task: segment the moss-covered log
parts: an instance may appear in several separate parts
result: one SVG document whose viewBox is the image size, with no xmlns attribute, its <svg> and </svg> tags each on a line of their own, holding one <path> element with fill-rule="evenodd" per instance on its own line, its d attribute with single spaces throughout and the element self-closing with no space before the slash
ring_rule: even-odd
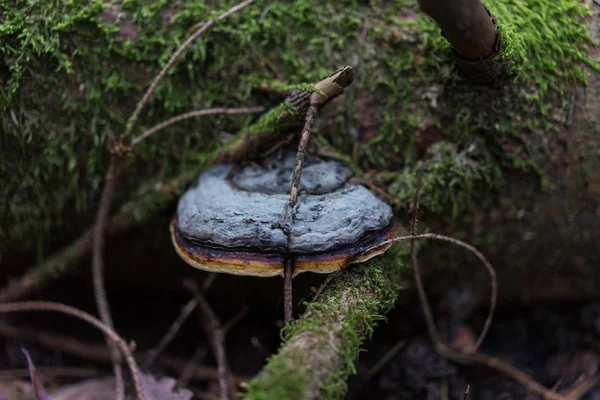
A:
<svg viewBox="0 0 600 400">
<path fill-rule="evenodd" d="M 590 18 L 590 8 L 578 0 L 488 0 L 483 2 L 495 17 L 506 47 L 503 55 L 512 62 L 512 74 L 493 87 L 465 82 L 456 71 L 456 61 L 438 26 L 419 11 L 416 1 L 327 2 L 295 0 L 286 3 L 259 1 L 200 39 L 184 56 L 161 85 L 139 122 L 139 130 L 186 110 L 218 106 L 273 105 L 280 101 L 261 91 L 262 83 L 279 79 L 291 84 L 314 82 L 342 65 L 352 65 L 358 70 L 356 82 L 345 94 L 322 110 L 314 138 L 321 148 L 345 158 L 358 174 L 375 171 L 368 176 L 396 201 L 396 211 L 403 216 L 414 190 L 414 172 L 422 159 L 430 159 L 423 186 L 423 222 L 489 246 L 496 256 L 500 276 L 514 277 L 511 264 L 528 277 L 539 276 L 539 266 L 561 263 L 554 271 L 558 282 L 575 272 L 593 291 L 592 266 L 600 257 L 597 243 L 599 199 L 596 173 L 600 165 L 594 134 L 598 131 L 597 116 L 585 108 L 584 86 L 597 91 L 598 77 L 585 69 L 597 55 L 588 34 Z M 109 157 L 107 146 L 110 137 L 120 134 L 143 89 L 198 22 L 235 3 L 186 0 L 107 2 L 103 0 L 34 2 L 20 0 L 3 4 L 0 13 L 0 123 L 3 137 L 0 146 L 0 247 L 3 273 L 13 276 L 80 236 L 92 221 Z M 229 135 L 248 125 L 251 118 L 217 117 L 184 123 L 135 149 L 130 169 L 117 193 L 116 206 L 133 198 L 139 187 L 201 169 Z M 136 220 L 147 220 L 163 202 L 148 200 L 135 210 Z M 154 237 L 167 237 L 168 211 L 155 224 Z M 565 249 L 562 257 L 543 250 L 548 247 Z M 532 252 L 531 236 L 536 238 L 536 252 Z"/>
<path fill-rule="evenodd" d="M 244 398 L 251 400 L 284 399 L 290 400 L 303 399 L 323 399 L 342 398 L 346 390 L 346 379 L 349 374 L 354 372 L 354 362 L 357 358 L 363 341 L 370 336 L 375 326 L 384 319 L 383 315 L 392 308 L 399 292 L 399 272 L 408 265 L 408 248 L 404 245 L 392 249 L 382 256 L 361 264 L 352 266 L 345 270 L 336 274 L 308 306 L 306 311 L 299 319 L 284 327 L 285 343 L 276 355 L 271 357 L 261 373 L 247 384 Z"/>
</svg>

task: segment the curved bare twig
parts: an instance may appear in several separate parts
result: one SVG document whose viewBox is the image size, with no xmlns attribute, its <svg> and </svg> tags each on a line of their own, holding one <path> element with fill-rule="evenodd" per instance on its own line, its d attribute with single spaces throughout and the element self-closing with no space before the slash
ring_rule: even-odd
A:
<svg viewBox="0 0 600 400">
<path fill-rule="evenodd" d="M 58 312 L 72 316 L 87 322 L 100 330 L 115 343 L 122 353 L 130 369 L 134 383 L 136 394 L 138 400 L 145 400 L 145 396 L 140 379 L 139 370 L 133 355 L 126 342 L 116 332 L 101 321 L 89 314 L 74 307 L 59 303 L 40 301 L 25 301 L 27 302 L 0 303 L 0 313 L 18 312 L 25 311 L 51 311 Z"/>
</svg>

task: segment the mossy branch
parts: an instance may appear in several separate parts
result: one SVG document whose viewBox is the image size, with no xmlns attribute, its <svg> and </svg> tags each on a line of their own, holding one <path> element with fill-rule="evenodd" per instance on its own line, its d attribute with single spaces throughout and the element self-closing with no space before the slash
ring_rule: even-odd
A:
<svg viewBox="0 0 600 400">
<path fill-rule="evenodd" d="M 354 373 L 354 362 L 358 356 L 361 344 L 370 336 L 375 326 L 392 307 L 399 291 L 398 279 L 399 271 L 409 265 L 409 248 L 404 244 L 389 251 L 384 255 L 362 264 L 349 267 L 345 270 L 334 275 L 308 306 L 304 315 L 284 328 L 286 334 L 285 343 L 277 354 L 270 359 L 260 374 L 247 383 L 244 398 L 253 400 L 266 399 L 319 399 L 342 398 L 346 391 L 346 379 L 349 374 Z"/>
</svg>

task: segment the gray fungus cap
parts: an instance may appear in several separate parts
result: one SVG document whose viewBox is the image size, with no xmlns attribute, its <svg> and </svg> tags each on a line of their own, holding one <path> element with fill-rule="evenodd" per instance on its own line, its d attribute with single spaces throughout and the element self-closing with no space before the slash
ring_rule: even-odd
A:
<svg viewBox="0 0 600 400">
<path fill-rule="evenodd" d="M 392 208 L 362 185 L 347 184 L 352 172 L 338 161 L 320 161 L 307 157 L 300 184 L 300 195 L 291 222 L 282 226 L 289 195 L 295 159 L 294 153 L 288 153 L 280 160 L 273 158 L 260 165 L 250 165 L 235 171 L 228 165 L 222 165 L 200 174 L 197 185 L 186 192 L 180 200 L 177 208 L 176 225 L 182 236 L 191 241 L 204 245 L 230 249 L 244 249 L 252 251 L 281 252 L 300 254 L 323 252 L 350 245 L 374 231 L 379 231 L 390 225 L 393 215 Z"/>
</svg>

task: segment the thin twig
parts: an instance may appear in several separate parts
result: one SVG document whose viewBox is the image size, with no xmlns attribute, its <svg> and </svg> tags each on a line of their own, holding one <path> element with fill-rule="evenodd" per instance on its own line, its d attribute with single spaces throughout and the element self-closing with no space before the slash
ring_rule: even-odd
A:
<svg viewBox="0 0 600 400">
<path fill-rule="evenodd" d="M 132 149 L 145 139 L 157 132 L 167 127 L 183 120 L 201 116 L 224 114 L 228 115 L 241 114 L 249 114 L 262 112 L 265 107 L 246 107 L 242 108 L 215 108 L 191 111 L 171 118 L 164 121 L 147 130 L 132 140 L 130 146 Z"/>
<path fill-rule="evenodd" d="M 181 387 L 180 388 L 188 386 L 189 383 L 197 367 L 205 357 L 207 352 L 207 348 L 204 344 L 197 346 L 197 347 L 192 356 L 186 363 L 186 364 L 177 380 L 177 387 Z"/>
<path fill-rule="evenodd" d="M 570 400 L 572 399 L 556 393 L 551 390 L 544 387 L 527 374 L 519 370 L 501 359 L 476 352 L 468 354 L 464 354 L 450 349 L 443 344 L 438 350 L 441 355 L 453 361 L 463 364 L 470 364 L 475 363 L 486 366 L 494 370 L 499 372 L 517 382 L 523 386 L 530 392 L 538 395 L 547 400 Z"/>
<path fill-rule="evenodd" d="M 293 220 L 294 209 L 296 205 L 297 201 L 303 164 L 309 139 L 319 103 L 322 96 L 314 92 L 310 99 L 310 103 L 305 118 L 305 123 L 301 133 L 291 185 L 290 196 L 284 212 L 285 223 L 291 224 Z M 284 321 L 287 325 L 293 318 L 293 284 L 294 260 L 289 256 L 285 259 L 284 272 Z"/>
<path fill-rule="evenodd" d="M 383 357 L 370 369 L 366 375 L 361 381 L 357 387 L 352 390 L 352 393 L 349 394 L 349 399 L 356 399 L 365 385 L 367 383 L 385 367 L 390 361 L 406 344 L 406 340 L 399 340 L 393 347 L 389 349 Z"/>
<path fill-rule="evenodd" d="M 600 376 L 590 378 L 586 378 L 582 380 L 574 387 L 567 392 L 564 396 L 568 399 L 576 400 L 580 398 L 600 382 Z"/>
<path fill-rule="evenodd" d="M 391 204 L 399 204 L 400 202 L 392 196 L 390 195 L 384 190 L 379 187 L 368 179 L 363 176 L 361 177 L 352 177 L 349 182 L 351 183 L 355 183 L 363 185 L 367 187 L 372 191 L 376 193 L 380 198 Z"/>
<path fill-rule="evenodd" d="M 52 349 L 58 349 L 63 352 L 85 360 L 103 363 L 111 363 L 110 353 L 106 346 L 95 343 L 82 341 L 78 338 L 54 333 L 45 332 L 39 329 L 28 327 L 24 328 L 20 327 L 16 327 L 5 323 L 0 323 L 0 336 L 12 338 L 22 341 L 31 341 Z M 187 361 L 180 358 L 165 354 L 156 362 L 171 371 L 179 374 L 185 368 Z M 201 380 L 218 380 L 218 372 L 216 368 L 201 366 L 196 368 L 193 375 L 194 379 Z M 147 359 L 147 353 L 141 352 L 135 357 L 137 361 Z M 238 383 L 247 379 L 237 375 L 233 375 L 234 382 Z"/>
<path fill-rule="evenodd" d="M 483 328 L 475 345 L 467 351 L 475 351 L 484 339 L 490 327 L 496 307 L 497 299 L 497 283 L 496 272 L 491 264 L 479 250 L 467 243 L 455 238 L 433 233 L 425 233 L 421 234 L 395 237 L 387 240 L 366 250 L 365 253 L 375 249 L 381 248 L 388 244 L 396 242 L 410 241 L 416 239 L 427 239 L 443 241 L 451 243 L 463 248 L 475 255 L 484 266 L 490 276 L 490 284 L 491 288 L 490 301 L 490 307 Z"/>
<path fill-rule="evenodd" d="M 255 0 L 247 0 L 232 7 L 215 19 L 207 21 L 195 32 L 176 50 L 167 63 L 161 70 L 144 94 L 142 98 L 136 107 L 135 111 L 129 119 L 125 131 L 124 136 L 129 136 L 141 112 L 156 88 L 161 81 L 180 55 L 199 37 L 218 22 L 232 14 L 240 10 L 253 2 Z"/>
<path fill-rule="evenodd" d="M 123 160 L 117 156 L 113 155 L 107 172 L 103 189 L 99 208 L 97 214 L 95 226 L 93 231 L 92 248 L 92 269 L 94 293 L 99 314 L 104 324 L 112 330 L 114 330 L 113 320 L 108 302 L 104 285 L 104 268 L 103 257 L 104 235 L 112 201 L 114 191 L 119 172 L 122 166 Z M 115 391 L 117 399 L 122 400 L 125 398 L 125 391 L 122 367 L 120 354 L 114 344 L 107 336 L 106 340 L 110 350 L 113 362 L 113 368 L 115 376 Z"/>
<path fill-rule="evenodd" d="M 231 329 L 241 321 L 247 314 L 249 310 L 249 309 L 248 305 L 244 304 L 236 314 L 228 321 L 227 321 L 223 327 L 223 332 L 224 330 L 225 335 L 227 335 Z"/>
<path fill-rule="evenodd" d="M 439 334 L 437 330 L 430 306 L 428 301 L 427 296 L 423 283 L 418 262 L 416 247 L 416 243 L 414 239 L 410 240 L 411 250 L 411 263 L 414 275 L 420 303 L 424 314 L 428 331 L 430 336 L 436 347 L 438 346 L 441 341 Z M 415 237 L 417 229 L 417 220 L 419 204 L 421 183 L 422 184 L 423 169 L 421 167 L 417 174 L 416 186 L 412 206 L 410 224 L 410 235 Z"/>
<path fill-rule="evenodd" d="M 106 223 L 110 210 L 113 194 L 116 184 L 118 170 L 124 161 L 122 156 L 117 152 L 113 152 L 104 185 L 100 205 L 98 210 L 94 232 L 92 250 L 93 255 L 92 265 L 94 288 L 97 306 L 101 317 L 105 324 L 112 328 L 113 324 L 104 286 L 103 271 L 103 259 L 102 259 L 104 235 Z M 122 138 L 128 137 L 143 108 L 159 83 L 183 51 L 203 33 L 220 21 L 238 10 L 253 2 L 253 0 L 246 0 L 223 13 L 215 20 L 210 20 L 201 27 L 184 42 L 174 53 L 147 90 L 128 121 Z M 113 366 L 115 373 L 115 379 L 117 398 L 124 399 L 124 385 L 118 352 L 109 343 L 113 356 Z M 167 125 L 161 124 L 154 128 L 154 132 L 169 124 L 186 118 L 177 118 L 173 121 L 165 121 Z M 134 140 L 136 144 L 151 134 L 146 132 L 145 136 L 141 136 L 138 140 Z"/>
<path fill-rule="evenodd" d="M 319 104 L 318 100 L 312 100 L 314 96 L 322 97 L 318 94 L 313 94 L 310 105 L 307 111 L 305 119 L 305 123 L 301 134 L 292 181 L 292 184 L 288 204 L 289 210 L 291 213 L 296 204 L 297 200 L 303 164 L 306 153 L 307 144 L 311 133 L 313 123 L 317 112 L 317 108 Z"/>
<path fill-rule="evenodd" d="M 208 291 L 218 276 L 220 274 L 214 273 L 209 273 L 204 279 L 202 282 L 201 287 L 202 292 L 205 293 Z"/>
<path fill-rule="evenodd" d="M 59 303 L 40 301 L 29 301 L 27 302 L 6 303 L 0 304 L 0 313 L 4 313 L 25 311 L 49 311 L 58 312 L 72 316 L 87 322 L 100 330 L 116 344 L 124 356 L 131 372 L 138 400 L 144 400 L 145 397 L 140 380 L 139 370 L 130 349 L 125 341 L 116 332 L 101 321 L 89 314 L 73 307 Z"/>
<path fill-rule="evenodd" d="M 206 354 L 207 350 L 205 345 L 199 345 L 194 354 L 187 362 L 184 369 L 183 369 L 177 382 L 178 387 L 183 387 L 187 386 L 194 372 Z M 244 305 L 223 327 L 224 336 L 246 315 L 249 309 L 247 305 Z M 231 393 L 235 393 L 237 385 L 233 379 L 230 379 L 230 389 Z M 212 276 L 217 274 L 211 274 Z"/>
<path fill-rule="evenodd" d="M 289 323 L 293 318 L 293 284 L 294 260 L 289 256 L 285 258 L 284 273 L 284 323 Z"/>
<path fill-rule="evenodd" d="M 150 368 L 154 363 L 156 359 L 173 340 L 185 322 L 196 308 L 199 303 L 194 295 L 183 308 L 178 317 L 172 324 L 166 333 L 155 347 L 148 352 L 148 355 L 143 365 L 145 369 Z M 202 283 L 202 291 L 206 292 L 210 287 L 216 278 L 217 274 L 215 273 L 210 273 L 204 280 Z"/>
<path fill-rule="evenodd" d="M 467 385 L 467 387 L 465 391 L 463 400 L 467 400 L 468 398 L 469 393 L 470 389 L 470 385 Z"/>
<path fill-rule="evenodd" d="M 184 306 L 178 317 L 172 324 L 166 333 L 155 347 L 148 351 L 147 357 L 143 365 L 145 369 L 149 369 L 154 363 L 156 359 L 173 340 L 181 328 L 183 324 L 197 307 L 198 303 L 197 299 L 194 297 Z"/>
<path fill-rule="evenodd" d="M 199 310 L 205 321 L 204 326 L 206 331 L 206 335 L 212 348 L 217 364 L 219 375 L 219 383 L 221 399 L 228 400 L 231 398 L 229 385 L 230 379 L 230 374 L 225 353 L 225 335 L 221 323 L 213 311 L 210 305 L 197 286 L 193 281 L 187 280 L 186 287 L 193 293 L 199 304 Z"/>
</svg>

